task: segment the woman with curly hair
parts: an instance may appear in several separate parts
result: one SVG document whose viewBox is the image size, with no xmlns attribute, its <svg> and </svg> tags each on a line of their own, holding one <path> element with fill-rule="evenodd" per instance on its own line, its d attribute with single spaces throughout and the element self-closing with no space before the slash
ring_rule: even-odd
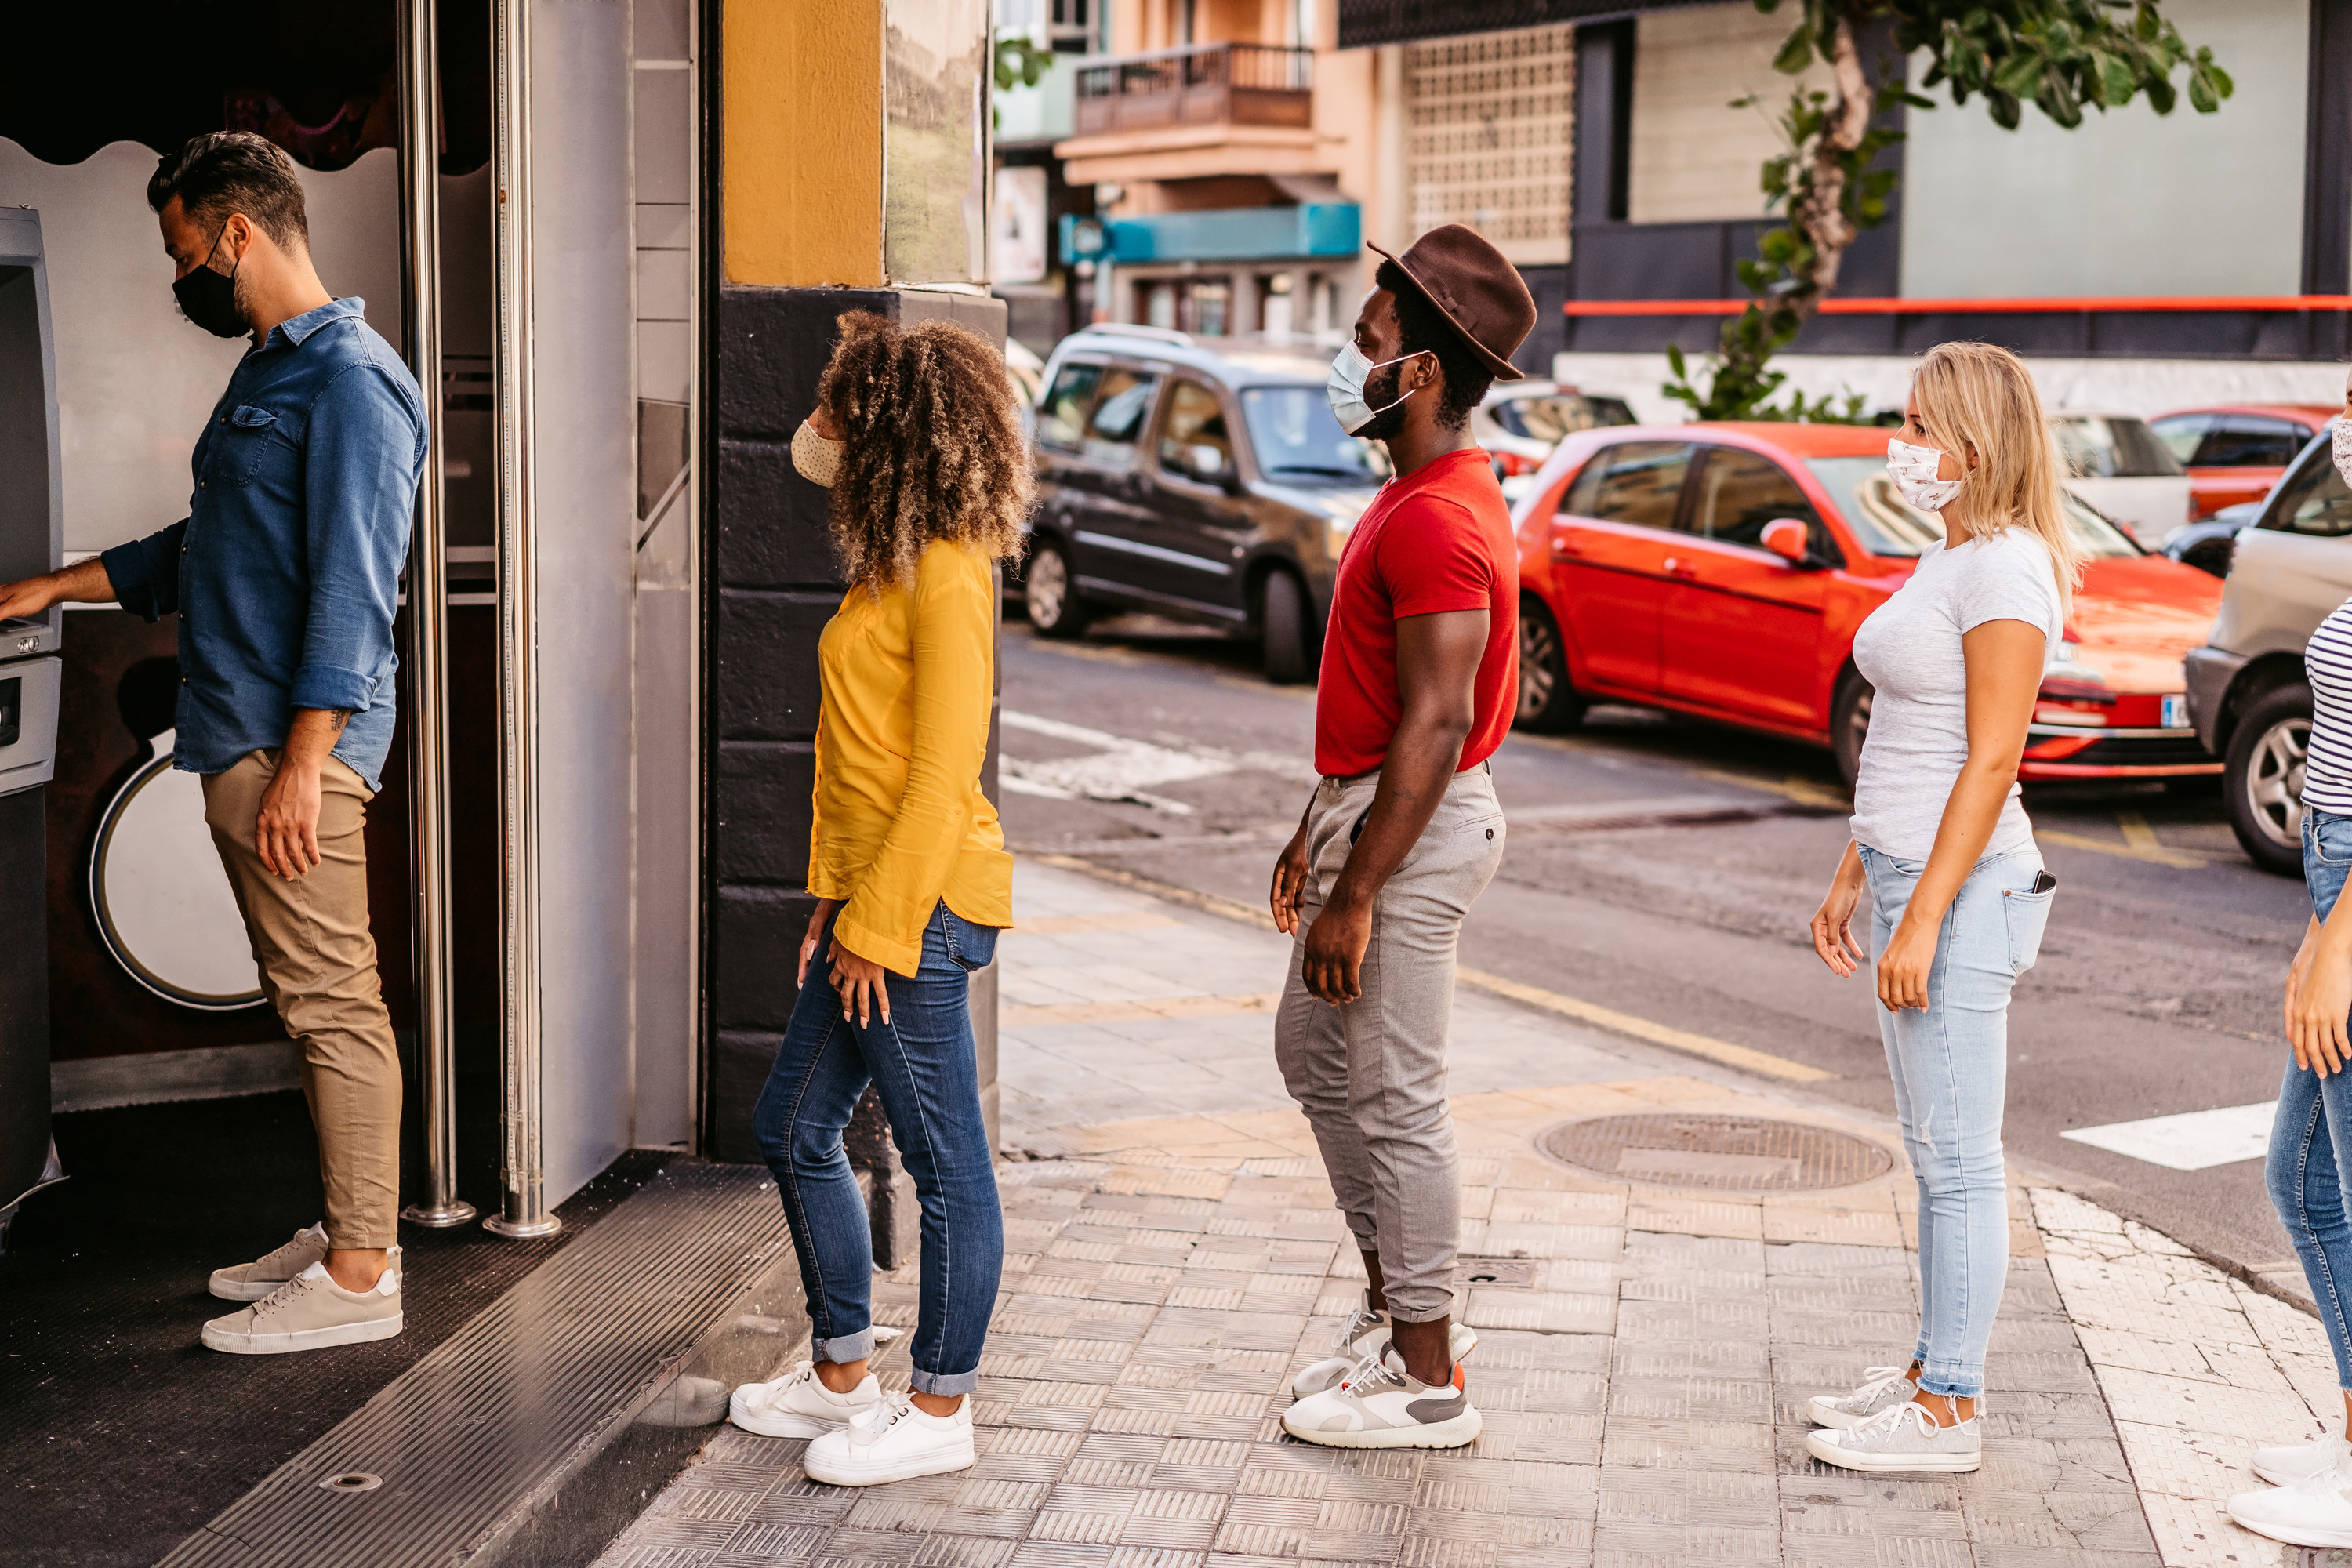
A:
<svg viewBox="0 0 2352 1568">
<path fill-rule="evenodd" d="M 994 684 L 995 562 L 1018 552 L 1031 474 L 1001 357 L 972 331 L 938 321 L 903 328 L 859 311 L 840 318 L 841 340 L 819 384 L 817 408 L 793 436 L 793 463 L 804 477 L 831 489 L 831 530 L 849 587 L 820 641 L 821 697 L 808 889 L 817 900 L 800 952 L 800 994 L 753 1122 L 789 1219 L 812 1321 L 812 1357 L 776 1380 L 735 1390 L 730 1419 L 761 1435 L 814 1438 L 803 1463 L 813 1479 L 860 1486 L 970 1468 L 975 1459 L 969 1403 L 1000 1279 L 1003 1223 L 978 1089 L 967 976 L 992 960 L 998 931 L 1011 922 L 1011 859 L 981 780 Z M 921 1204 L 920 1289 L 909 1394 L 885 1393 L 866 1368 L 874 1348 L 869 1215 L 844 1152 L 842 1135 L 869 1082 L 875 1087 Z"/>
</svg>

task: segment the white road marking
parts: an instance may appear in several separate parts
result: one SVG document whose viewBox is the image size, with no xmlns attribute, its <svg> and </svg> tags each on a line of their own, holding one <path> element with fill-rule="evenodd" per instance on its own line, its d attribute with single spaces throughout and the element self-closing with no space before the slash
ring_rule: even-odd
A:
<svg viewBox="0 0 2352 1568">
<path fill-rule="evenodd" d="M 2277 1102 L 2273 1101 L 2146 1119 L 2062 1132 L 2063 1138 L 2177 1170 L 2192 1171 L 2263 1157 L 2267 1151 Z"/>
<path fill-rule="evenodd" d="M 1010 791 L 1051 798 L 1130 802 L 1177 816 L 1195 814 L 1191 805 L 1150 792 L 1149 786 L 1215 776 L 1244 768 L 1312 777 L 1312 770 L 1295 759 L 1255 752 L 1236 753 L 1160 744 L 1021 711 L 1003 709 L 1000 715 L 1003 726 L 1097 749 L 1092 755 L 1046 761 L 1003 756 L 1001 760 L 1002 783 Z"/>
</svg>

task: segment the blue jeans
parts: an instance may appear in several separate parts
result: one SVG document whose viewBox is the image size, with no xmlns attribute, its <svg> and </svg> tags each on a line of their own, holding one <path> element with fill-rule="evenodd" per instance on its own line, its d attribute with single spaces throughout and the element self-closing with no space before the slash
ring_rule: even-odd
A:
<svg viewBox="0 0 2352 1568">
<path fill-rule="evenodd" d="M 2298 1067 L 2289 1053 L 2266 1162 L 2266 1182 L 2277 1213 L 2297 1252 L 2336 1360 L 2339 1386 L 2352 1391 L 2352 1321 L 2347 1321 L 2347 1294 L 2352 1294 L 2352 1225 L 2347 1223 L 2338 1172 L 2352 1162 L 2352 1086 L 2345 1074 L 2320 1075 Z M 2315 916 L 2325 923 L 2352 875 L 2352 819 L 2305 806 L 2303 824 L 2305 873 Z"/>
<path fill-rule="evenodd" d="M 913 1389 L 947 1397 L 975 1388 L 982 1348 L 993 1310 L 1003 1261 L 1002 1215 L 980 1100 L 969 1004 L 969 973 L 992 961 L 998 929 L 966 922 L 940 904 L 924 931 L 917 976 L 886 975 L 891 1021 L 875 1016 L 865 1028 L 845 1018 L 829 972 L 830 921 L 806 977 L 754 1116 L 754 1132 L 779 1185 L 803 1280 L 815 1361 L 854 1362 L 871 1355 L 875 1342 L 871 1314 L 872 1242 L 868 1213 L 843 1147 L 843 1133 L 870 1081 L 875 1087 L 922 1208 L 919 1319 L 910 1354 Z"/>
<path fill-rule="evenodd" d="M 1894 1012 L 1876 1006 L 1903 1134 L 1918 1186 L 1918 1250 L 1922 1291 L 1921 1331 L 1915 1352 L 1926 1392 L 1972 1399 L 1982 1393 L 1985 1355 L 2007 1277 L 2009 1228 L 2001 1132 L 2005 1089 L 2008 1006 L 2015 981 L 2036 959 L 2053 893 L 2032 890 L 2042 868 L 2038 850 L 2027 847 L 1986 858 L 1974 868 L 1944 917 L 1927 984 L 1928 1007 Z M 1864 846 L 1860 850 L 1873 900 L 1873 958 L 1883 956 L 1926 863 L 1897 858 Z"/>
</svg>

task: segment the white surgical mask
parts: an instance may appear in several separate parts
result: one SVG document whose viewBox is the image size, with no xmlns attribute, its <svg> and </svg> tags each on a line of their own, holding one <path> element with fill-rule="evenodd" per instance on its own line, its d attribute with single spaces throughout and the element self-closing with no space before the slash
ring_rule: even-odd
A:
<svg viewBox="0 0 2352 1568">
<path fill-rule="evenodd" d="M 1327 399 L 1343 430 L 1353 436 L 1380 414 L 1412 395 L 1410 391 L 1378 410 L 1369 407 L 1363 400 L 1365 384 L 1372 371 L 1417 356 L 1410 353 L 1375 365 L 1351 342 L 1344 347 L 1333 363 L 1327 382 Z"/>
<path fill-rule="evenodd" d="M 845 441 L 823 437 L 804 420 L 795 430 L 791 445 L 793 462 L 802 476 L 816 485 L 829 489 L 834 485 Z"/>
<path fill-rule="evenodd" d="M 1942 451 L 1890 438 L 1887 452 L 1887 467 L 1894 484 L 1904 501 L 1918 510 L 1938 512 L 1957 495 L 1964 480 L 1938 478 Z"/>
</svg>

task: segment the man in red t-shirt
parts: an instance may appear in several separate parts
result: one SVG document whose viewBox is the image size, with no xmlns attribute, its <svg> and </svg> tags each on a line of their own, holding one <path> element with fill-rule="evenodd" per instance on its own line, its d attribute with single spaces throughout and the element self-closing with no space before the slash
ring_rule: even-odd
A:
<svg viewBox="0 0 2352 1568">
<path fill-rule="evenodd" d="M 1457 1365 L 1476 1337 L 1454 1322 L 1453 1276 L 1460 1221 L 1459 1160 L 1446 1102 L 1446 1048 L 1460 923 L 1499 865 L 1506 837 L 1486 761 L 1507 733 L 1516 703 L 1517 578 L 1510 519 L 1487 457 L 1467 436 L 1467 417 L 1496 378 L 1517 379 L 1508 362 L 1537 318 L 1517 270 L 1471 229 L 1445 225 L 1382 264 L 1328 385 L 1333 409 L 1350 434 L 1385 441 L 1396 473 L 1357 524 L 1339 567 L 1318 682 L 1315 754 L 1322 779 L 1273 875 L 1272 910 L 1295 949 L 1276 1027 L 1278 1065 L 1314 1131 L 1339 1206 L 1363 1255 L 1370 1288 L 1332 1356 L 1297 1374 L 1285 1427 L 1302 1440 L 1349 1447 L 1454 1447 L 1474 1441 L 1482 1425 Z"/>
</svg>

